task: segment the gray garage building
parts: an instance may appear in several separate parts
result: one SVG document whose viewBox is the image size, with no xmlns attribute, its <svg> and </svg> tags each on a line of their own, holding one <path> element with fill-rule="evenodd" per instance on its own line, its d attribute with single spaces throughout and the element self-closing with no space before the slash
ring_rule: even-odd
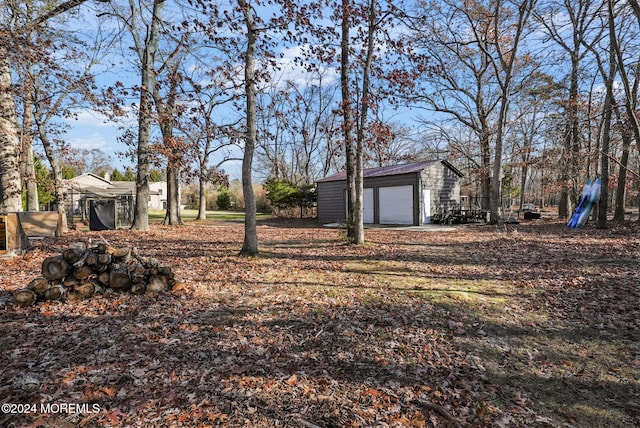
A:
<svg viewBox="0 0 640 428">
<path fill-rule="evenodd" d="M 364 170 L 364 224 L 392 224 L 421 225 L 430 223 L 432 215 L 450 210 L 460 204 L 460 178 L 464 175 L 446 160 L 432 160 L 423 162 L 368 169 Z M 317 180 L 317 214 L 319 222 L 328 223 L 345 221 L 347 214 L 347 192 L 346 173 L 342 172 Z"/>
</svg>

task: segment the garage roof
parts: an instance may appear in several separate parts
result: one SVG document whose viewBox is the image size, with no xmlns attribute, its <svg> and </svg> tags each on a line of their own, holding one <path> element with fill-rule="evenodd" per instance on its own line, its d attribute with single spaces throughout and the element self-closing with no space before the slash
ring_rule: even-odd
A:
<svg viewBox="0 0 640 428">
<path fill-rule="evenodd" d="M 364 172 L 364 178 L 389 176 L 396 175 L 415 173 L 419 172 L 436 162 L 440 162 L 447 166 L 458 176 L 463 177 L 462 173 L 446 160 L 429 160 L 415 163 L 389 166 L 365 169 Z M 319 182 L 329 182 L 346 180 L 346 172 L 339 172 L 316 181 Z"/>
</svg>

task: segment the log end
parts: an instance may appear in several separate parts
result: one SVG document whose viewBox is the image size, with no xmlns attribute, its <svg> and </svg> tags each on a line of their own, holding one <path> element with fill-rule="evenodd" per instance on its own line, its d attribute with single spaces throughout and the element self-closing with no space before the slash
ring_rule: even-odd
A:
<svg viewBox="0 0 640 428">
<path fill-rule="evenodd" d="M 14 302 L 18 305 L 22 307 L 29 306 L 36 302 L 37 296 L 35 292 L 30 289 L 26 288 L 24 289 L 19 289 L 13 293 Z"/>
<path fill-rule="evenodd" d="M 166 277 L 162 275 L 152 275 L 149 279 L 147 285 L 147 292 L 152 293 L 159 293 L 168 290 L 168 281 Z"/>
</svg>

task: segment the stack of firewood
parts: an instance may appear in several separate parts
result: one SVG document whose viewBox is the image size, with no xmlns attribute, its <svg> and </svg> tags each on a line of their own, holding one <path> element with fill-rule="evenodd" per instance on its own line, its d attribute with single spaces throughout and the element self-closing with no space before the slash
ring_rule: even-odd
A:
<svg viewBox="0 0 640 428">
<path fill-rule="evenodd" d="M 26 288 L 18 290 L 13 294 L 15 303 L 22 306 L 29 306 L 37 301 L 52 300 L 74 300 L 86 298 L 102 293 L 108 289 L 121 292 L 129 292 L 134 294 L 157 293 L 170 289 L 176 284 L 175 276 L 170 267 L 160 265 L 156 259 L 141 256 L 136 248 L 115 248 L 103 242 L 93 246 L 79 241 L 59 255 L 46 258 L 42 264 L 42 274 L 31 281 Z"/>
</svg>

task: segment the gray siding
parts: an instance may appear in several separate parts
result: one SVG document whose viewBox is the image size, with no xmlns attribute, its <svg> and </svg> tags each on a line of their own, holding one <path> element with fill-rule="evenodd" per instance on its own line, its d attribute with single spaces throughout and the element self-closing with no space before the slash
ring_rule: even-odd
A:
<svg viewBox="0 0 640 428">
<path fill-rule="evenodd" d="M 439 212 L 439 210 L 447 211 L 459 205 L 460 201 L 460 180 L 457 174 L 441 162 L 437 162 L 423 170 L 421 176 L 422 188 L 431 190 L 431 214 Z"/>
<path fill-rule="evenodd" d="M 317 184 L 317 211 L 318 221 L 325 223 L 331 223 L 344 221 L 346 209 L 345 204 L 345 192 L 347 187 L 345 181 L 333 181 L 331 182 L 321 182 Z"/>
</svg>

